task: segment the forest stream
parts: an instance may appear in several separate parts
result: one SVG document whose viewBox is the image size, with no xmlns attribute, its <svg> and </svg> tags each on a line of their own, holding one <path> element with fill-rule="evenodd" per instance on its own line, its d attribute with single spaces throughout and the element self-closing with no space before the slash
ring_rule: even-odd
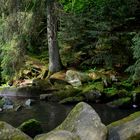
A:
<svg viewBox="0 0 140 140">
<path fill-rule="evenodd" d="M 49 102 L 43 101 L 36 101 L 32 106 L 25 108 L 19 111 L 8 111 L 0 112 L 0 120 L 3 121 L 4 121 L 14 126 L 14 127 L 18 127 L 21 123 L 25 121 L 33 118 L 39 121 L 40 121 L 44 131 L 45 132 L 51 131 L 53 129 L 63 122 L 63 121 L 75 105 L 76 104 L 63 105 L 56 103 Z M 133 109 L 128 109 L 130 110 L 122 109 L 115 109 L 108 106 L 104 104 L 90 104 L 96 111 L 99 115 L 101 118 L 102 122 L 106 125 L 110 124 L 110 123 L 120 119 L 129 115 L 133 113 L 137 110 Z M 19 99 L 17 100 L 22 100 L 20 99 Z"/>
</svg>

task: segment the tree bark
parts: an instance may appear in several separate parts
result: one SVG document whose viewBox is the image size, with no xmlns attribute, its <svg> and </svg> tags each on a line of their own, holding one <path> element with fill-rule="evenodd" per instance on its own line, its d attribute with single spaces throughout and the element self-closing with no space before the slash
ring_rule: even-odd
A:
<svg viewBox="0 0 140 140">
<path fill-rule="evenodd" d="M 55 4 L 55 0 L 47 0 L 47 31 L 48 41 L 49 57 L 49 75 L 59 71 L 62 69 L 62 65 L 59 52 L 57 37 L 57 25 L 58 21 L 57 20 L 56 9 Z"/>
</svg>

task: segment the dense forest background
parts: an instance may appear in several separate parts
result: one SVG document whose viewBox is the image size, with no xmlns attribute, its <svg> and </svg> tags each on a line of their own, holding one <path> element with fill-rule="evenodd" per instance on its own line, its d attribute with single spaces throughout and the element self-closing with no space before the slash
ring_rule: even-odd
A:
<svg viewBox="0 0 140 140">
<path fill-rule="evenodd" d="M 140 1 L 138 0 L 75 0 L 60 0 L 58 1 L 54 1 L 55 5 L 55 14 L 57 18 L 57 26 L 58 41 L 61 60 L 64 67 L 73 67 L 81 71 L 92 70 L 102 68 L 108 70 L 112 69 L 121 73 L 127 73 L 130 80 L 138 84 L 140 80 L 140 7 Z M 48 49 L 47 26 L 47 0 L 1 0 L 0 5 L 0 61 L 1 65 L 0 69 L 2 82 L 8 81 L 18 76 L 20 71 L 25 68 L 25 64 L 29 59 L 34 58 L 44 63 L 47 68 L 49 56 Z"/>
</svg>

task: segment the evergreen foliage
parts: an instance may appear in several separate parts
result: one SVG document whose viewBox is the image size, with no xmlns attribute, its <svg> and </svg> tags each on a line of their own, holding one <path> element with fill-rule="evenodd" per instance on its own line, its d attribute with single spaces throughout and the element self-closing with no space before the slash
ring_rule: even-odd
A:
<svg viewBox="0 0 140 140">
<path fill-rule="evenodd" d="M 60 48 L 60 52 L 62 57 L 62 63 L 68 67 L 73 66 L 82 70 L 91 69 L 95 67 L 104 67 L 108 69 L 113 69 L 120 70 L 122 73 L 128 67 L 129 67 L 128 71 L 132 71 L 132 76 L 134 81 L 138 80 L 140 60 L 139 59 L 139 44 L 140 18 L 140 4 L 139 0 L 78 0 L 59 0 L 55 8 L 59 19 L 58 24 L 58 39 Z M 35 56 L 40 59 L 46 60 L 46 64 L 48 62 L 47 35 L 47 0 L 21 0 L 20 2 L 17 0 L 0 0 L 0 43 L 1 63 L 2 75 L 3 79 L 9 80 L 13 78 L 18 71 L 23 67 L 26 60 L 26 54 L 32 57 Z M 130 67 L 133 63 L 136 63 Z"/>
<path fill-rule="evenodd" d="M 130 72 L 131 72 L 132 78 L 133 81 L 137 83 L 139 83 L 140 81 L 140 35 L 138 32 L 138 35 L 137 33 L 133 39 L 133 44 L 132 48 L 133 52 L 133 56 L 135 60 L 135 63 L 126 70 Z"/>
<path fill-rule="evenodd" d="M 71 52 L 79 53 L 80 53 L 81 57 L 80 62 L 78 61 L 76 62 L 80 63 L 80 67 L 84 67 L 85 68 L 89 67 L 93 68 L 96 65 L 106 66 L 104 67 L 111 68 L 121 66 L 126 66 L 130 62 L 132 57 L 132 53 L 130 48 L 132 44 L 131 41 L 134 35 L 130 32 L 133 32 L 135 27 L 131 28 L 128 27 L 137 22 L 137 14 L 139 2 L 136 0 L 125 0 L 121 1 L 121 0 L 116 1 L 112 0 L 104 1 L 106 0 L 95 0 L 93 1 L 91 0 L 86 3 L 77 1 L 76 0 L 75 5 L 79 2 L 79 8 L 83 4 L 85 7 L 81 10 L 77 10 L 78 6 L 74 7 L 74 11 L 71 10 L 72 2 L 66 2 L 64 8 L 67 13 L 61 18 L 60 39 L 61 41 L 66 43 L 68 47 L 71 46 Z M 72 62 L 73 63 L 74 59 Z"/>
<path fill-rule="evenodd" d="M 44 40 L 45 37 L 43 32 L 44 32 L 46 25 L 46 21 L 45 23 L 43 22 L 45 14 L 44 10 L 45 8 L 45 4 L 44 6 L 45 1 L 33 0 L 28 0 L 19 2 L 14 0 L 9 2 L 8 0 L 6 2 L 6 6 L 4 2 L 4 1 L 5 0 L 1 1 L 2 5 L 1 9 L 0 28 L 0 32 L 1 36 L 0 41 L 1 55 L 1 59 L 2 75 L 3 79 L 9 80 L 13 79 L 13 78 L 18 71 L 24 66 L 25 58 L 26 60 L 25 54 L 31 53 L 32 54 L 37 54 L 41 49 L 44 50 L 45 46 L 43 49 L 42 45 L 47 43 Z M 37 22 L 38 24 L 35 23 Z"/>
</svg>

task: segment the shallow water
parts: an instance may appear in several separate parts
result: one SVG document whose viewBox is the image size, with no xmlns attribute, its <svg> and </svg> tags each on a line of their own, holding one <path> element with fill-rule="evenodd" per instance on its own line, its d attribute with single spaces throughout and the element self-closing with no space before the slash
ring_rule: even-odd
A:
<svg viewBox="0 0 140 140">
<path fill-rule="evenodd" d="M 44 101 L 40 101 L 42 102 L 38 102 L 29 108 L 25 108 L 20 111 L 16 112 L 0 112 L 0 119 L 1 121 L 5 121 L 9 123 L 15 127 L 17 127 L 23 122 L 29 119 L 35 118 L 36 120 L 40 121 L 43 127 L 45 133 L 53 129 L 59 125 L 66 117 L 67 115 L 71 110 L 74 106 L 75 105 L 63 105 L 56 103 L 48 103 Z M 111 108 L 104 104 L 92 104 L 93 108 L 94 108 L 101 118 L 101 119 L 104 124 L 108 124 L 112 122 L 120 119 L 136 111 L 137 110 L 127 110 L 115 109 Z"/>
</svg>

